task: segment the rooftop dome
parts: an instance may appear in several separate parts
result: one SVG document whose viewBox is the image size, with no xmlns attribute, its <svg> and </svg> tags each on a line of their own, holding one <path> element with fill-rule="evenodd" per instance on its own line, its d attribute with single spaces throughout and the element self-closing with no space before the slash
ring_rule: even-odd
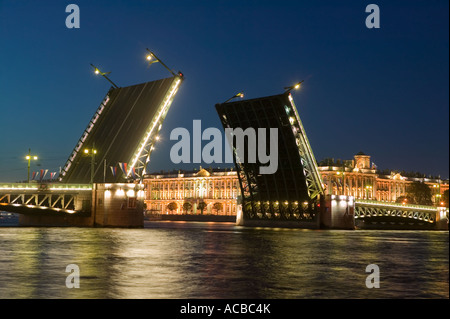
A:
<svg viewBox="0 0 450 319">
<path fill-rule="evenodd" d="M 202 168 L 201 168 L 197 174 L 195 175 L 198 177 L 209 177 L 210 175 L 210 173 L 206 170 Z"/>
</svg>

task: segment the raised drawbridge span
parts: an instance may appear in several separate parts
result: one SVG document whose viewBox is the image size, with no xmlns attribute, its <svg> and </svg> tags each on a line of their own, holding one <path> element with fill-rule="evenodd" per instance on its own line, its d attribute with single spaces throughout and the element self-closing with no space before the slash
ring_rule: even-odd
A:
<svg viewBox="0 0 450 319">
<path fill-rule="evenodd" d="M 143 184 L 134 182 L 141 180 L 144 175 L 164 120 L 176 94 L 184 78 L 182 74 L 175 74 L 171 77 L 125 87 L 111 87 L 90 120 L 70 155 L 60 174 L 58 183 L 0 183 L 0 209 L 29 216 L 36 216 L 42 219 L 48 216 L 88 216 L 91 220 L 81 222 L 85 225 L 100 223 L 107 224 L 107 216 L 114 208 L 124 221 L 116 221 L 114 225 L 128 225 L 126 214 L 135 215 L 136 224 L 142 223 Z M 102 219 L 99 223 L 95 218 L 96 212 L 101 212 Z M 114 197 L 110 195 L 113 191 L 119 195 Z M 58 220 L 54 217 L 51 222 Z"/>
<path fill-rule="evenodd" d="M 259 152 L 255 149 L 251 150 L 245 148 L 244 152 L 239 153 L 238 145 L 233 141 L 232 147 L 242 195 L 242 209 L 243 217 L 249 225 L 253 221 L 281 221 L 290 222 L 294 225 L 300 225 L 300 223 L 316 223 L 320 205 L 320 197 L 323 193 L 323 186 L 316 162 L 305 131 L 291 94 L 287 92 L 282 94 L 254 99 L 234 101 L 215 105 L 225 131 L 229 129 L 234 130 L 240 128 L 245 131 L 250 128 L 256 130 L 265 129 L 268 133 L 272 127 L 277 129 L 277 140 L 271 140 L 266 136 L 257 136 L 256 145 L 262 137 L 268 143 L 276 143 L 277 159 L 278 166 L 274 174 L 262 174 L 260 168 L 264 165 L 258 160 L 252 163 L 248 160 L 250 152 Z"/>
<path fill-rule="evenodd" d="M 355 227 L 370 228 L 448 229 L 448 210 L 438 207 L 413 205 L 405 206 L 401 204 L 374 201 L 356 200 L 350 196 L 340 196 L 328 194 L 324 191 L 324 187 L 313 152 L 292 96 L 289 91 L 279 95 L 221 103 L 215 106 L 223 127 L 227 131 L 240 129 L 245 132 L 249 129 L 254 131 L 276 129 L 278 139 L 271 139 L 267 136 L 256 136 L 255 149 L 247 149 L 250 141 L 247 135 L 247 144 L 237 142 L 236 134 L 230 136 L 230 144 L 232 148 L 234 161 L 240 183 L 242 210 L 238 219 L 245 225 L 258 225 L 304 227 L 317 228 L 321 227 L 354 229 Z M 269 143 L 276 143 L 278 169 L 272 174 L 262 174 L 260 168 L 265 164 L 258 160 L 250 161 L 252 152 L 259 154 L 261 144 L 267 151 Z M 263 137 L 263 143 L 258 142 Z"/>
</svg>

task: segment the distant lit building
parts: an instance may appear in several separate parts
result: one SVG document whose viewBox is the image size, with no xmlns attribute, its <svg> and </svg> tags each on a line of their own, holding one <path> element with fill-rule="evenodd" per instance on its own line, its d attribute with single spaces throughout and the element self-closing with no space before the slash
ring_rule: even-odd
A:
<svg viewBox="0 0 450 319">
<path fill-rule="evenodd" d="M 205 203 L 203 211 L 204 214 L 226 215 L 236 215 L 237 197 L 240 193 L 239 184 L 236 171 L 230 170 L 214 170 L 210 171 L 200 168 L 198 172 L 155 174 L 152 174 L 145 177 L 144 182 L 146 185 L 146 201 L 147 213 L 160 214 L 201 214 L 201 203 Z M 177 209 L 169 210 L 175 206 Z M 188 204 L 183 207 L 186 202 Z"/>
<path fill-rule="evenodd" d="M 354 156 L 354 160 L 346 160 L 338 162 L 331 161 L 330 163 L 322 162 L 319 169 L 325 188 L 326 194 L 339 195 L 347 195 L 355 197 L 357 199 L 365 199 L 381 201 L 394 202 L 400 197 L 406 195 L 408 186 L 416 181 L 423 182 L 431 188 L 432 194 L 432 200 L 435 205 L 439 205 L 444 191 L 449 189 L 449 183 L 440 179 L 436 179 L 421 177 L 407 177 L 400 174 L 392 172 L 388 175 L 377 174 L 377 168 L 371 161 L 370 156 L 361 152 Z"/>
<path fill-rule="evenodd" d="M 201 202 L 204 206 L 203 214 L 236 215 L 237 198 L 240 194 L 239 182 L 236 171 L 229 169 L 218 169 L 208 170 L 200 168 L 197 172 L 177 172 L 146 175 L 144 179 L 146 186 L 146 205 L 147 213 L 160 214 L 201 214 Z M 449 189 L 449 182 L 438 179 L 411 177 L 406 177 L 396 173 L 385 175 L 378 174 L 376 166 L 371 161 L 371 156 L 359 152 L 352 160 L 337 161 L 331 160 L 321 162 L 318 168 L 322 178 L 325 189 L 325 194 L 352 196 L 357 199 L 365 199 L 390 202 L 395 202 L 400 196 L 405 196 L 409 185 L 415 181 L 424 182 L 432 189 L 432 200 L 435 205 L 439 205 L 444 191 Z M 184 203 L 190 203 L 183 207 Z"/>
</svg>

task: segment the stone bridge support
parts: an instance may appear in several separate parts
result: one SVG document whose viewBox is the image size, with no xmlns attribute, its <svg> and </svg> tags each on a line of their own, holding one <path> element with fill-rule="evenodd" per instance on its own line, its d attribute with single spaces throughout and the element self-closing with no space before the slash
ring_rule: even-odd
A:
<svg viewBox="0 0 450 319">
<path fill-rule="evenodd" d="M 144 193 L 143 184 L 128 183 L 128 184 L 115 183 L 113 184 L 94 184 L 92 203 L 92 210 L 93 226 L 100 227 L 143 227 L 144 215 Z"/>
<path fill-rule="evenodd" d="M 332 229 L 355 229 L 354 212 L 355 208 L 355 204 L 354 200 L 352 196 L 338 195 L 325 195 L 325 197 L 322 204 L 320 216 L 320 222 L 321 228 Z"/>
<path fill-rule="evenodd" d="M 132 183 L 113 183 L 109 184 L 77 185 L 71 184 L 43 184 L 39 186 L 27 187 L 12 184 L 2 188 L 0 195 L 0 206 L 2 210 L 19 213 L 19 226 L 52 226 L 101 227 L 143 227 L 144 195 L 144 185 Z"/>
<path fill-rule="evenodd" d="M 448 227 L 449 218 L 448 220 L 448 209 L 445 207 L 439 207 L 436 213 L 436 230 L 446 230 L 450 229 Z"/>
</svg>

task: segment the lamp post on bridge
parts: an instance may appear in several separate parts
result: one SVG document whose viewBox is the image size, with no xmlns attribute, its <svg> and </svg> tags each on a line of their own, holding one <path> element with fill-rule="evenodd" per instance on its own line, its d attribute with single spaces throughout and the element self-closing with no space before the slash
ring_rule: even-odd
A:
<svg viewBox="0 0 450 319">
<path fill-rule="evenodd" d="M 28 184 L 30 181 L 30 170 L 31 160 L 34 159 L 32 160 L 36 160 L 39 158 L 35 155 L 31 155 L 31 149 L 29 149 L 29 153 L 28 154 L 25 158 L 26 158 L 28 162 L 27 169 L 28 167 L 27 182 Z"/>
<path fill-rule="evenodd" d="M 118 86 L 111 80 L 106 76 L 112 72 L 101 72 L 99 68 L 98 68 L 92 64 L 90 65 L 94 68 L 94 72 L 95 74 L 99 74 L 101 75 L 106 79 L 116 88 L 118 88 Z"/>
<path fill-rule="evenodd" d="M 294 89 L 299 89 L 301 85 L 304 81 L 305 80 L 303 80 L 299 82 L 294 85 L 289 87 L 285 87 L 284 90 L 285 88 L 285 93 L 287 93 Z"/>
<path fill-rule="evenodd" d="M 166 64 L 162 62 L 162 60 L 157 57 L 154 52 L 150 51 L 147 47 L 146 50 L 148 53 L 146 57 L 146 59 L 149 63 L 149 66 L 154 63 L 158 62 L 165 68 L 174 76 L 177 76 Z M 181 74 L 182 73 L 177 74 L 180 76 Z"/>
<path fill-rule="evenodd" d="M 94 148 L 90 149 L 84 149 L 84 154 L 91 157 L 91 170 L 90 183 L 93 184 L 94 178 L 94 170 L 95 160 L 95 156 L 97 152 L 98 151 Z"/>
<path fill-rule="evenodd" d="M 240 97 L 240 98 L 244 98 L 244 92 L 242 91 L 238 93 L 231 97 L 227 100 L 224 102 L 222 103 L 226 103 L 230 101 L 235 98 Z"/>
</svg>

